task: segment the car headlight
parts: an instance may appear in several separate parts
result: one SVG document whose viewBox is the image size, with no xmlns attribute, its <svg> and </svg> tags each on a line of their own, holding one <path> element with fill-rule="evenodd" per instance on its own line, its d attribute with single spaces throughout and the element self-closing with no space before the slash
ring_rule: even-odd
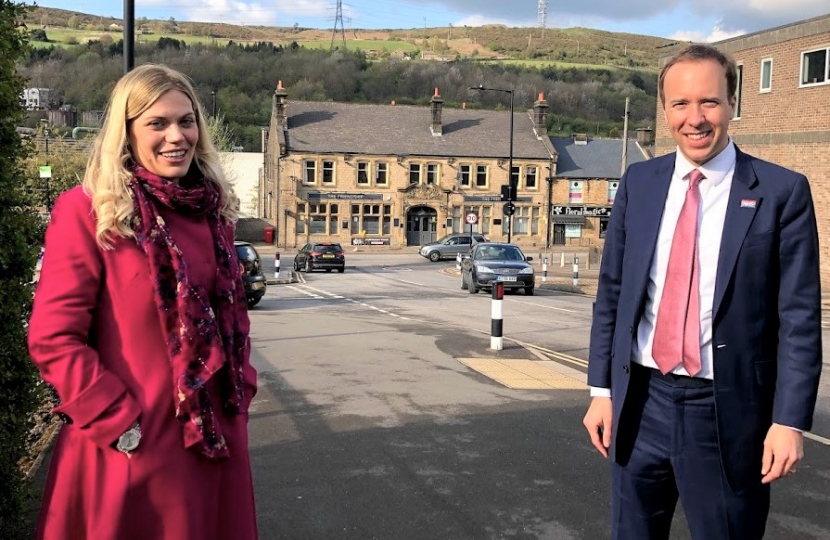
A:
<svg viewBox="0 0 830 540">
<path fill-rule="evenodd" d="M 476 267 L 476 271 L 483 273 L 494 273 L 494 272 L 491 268 L 484 266 L 480 265 Z"/>
<path fill-rule="evenodd" d="M 530 267 L 528 267 L 523 269 L 518 273 L 521 274 L 525 275 L 527 274 L 531 274 L 531 276 L 534 272 L 534 269 Z"/>
</svg>

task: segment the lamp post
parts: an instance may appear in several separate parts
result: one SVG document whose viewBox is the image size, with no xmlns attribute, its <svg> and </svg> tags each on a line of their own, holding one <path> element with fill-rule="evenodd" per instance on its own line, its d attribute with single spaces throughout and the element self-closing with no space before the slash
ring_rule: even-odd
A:
<svg viewBox="0 0 830 540">
<path fill-rule="evenodd" d="M 512 200 L 516 199 L 517 191 L 517 184 L 513 182 L 512 168 L 513 166 L 513 142 L 514 104 L 514 93 L 513 89 L 487 88 L 480 84 L 478 87 L 470 87 L 471 90 L 475 90 L 481 92 L 488 91 L 508 93 L 510 97 L 509 142 L 508 175 L 509 197 L 504 209 L 509 208 L 509 215 L 506 211 L 505 215 L 507 222 L 507 242 L 510 243 L 512 234 L 512 216 L 514 208 Z"/>
<path fill-rule="evenodd" d="M 212 115 L 215 119 L 216 115 L 216 94 L 215 90 L 211 90 L 212 104 Z"/>
<path fill-rule="evenodd" d="M 51 176 L 51 170 L 46 177 L 45 175 L 46 206 L 47 213 L 51 210 L 51 197 L 49 180 Z M 45 139 L 45 144 L 46 162 L 47 168 L 49 165 L 49 138 L 50 130 L 47 123 L 43 128 L 43 132 Z"/>
</svg>

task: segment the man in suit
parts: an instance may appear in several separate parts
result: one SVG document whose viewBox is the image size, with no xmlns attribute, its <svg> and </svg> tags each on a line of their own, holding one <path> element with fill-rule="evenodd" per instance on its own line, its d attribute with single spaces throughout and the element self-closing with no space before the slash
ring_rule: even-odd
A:
<svg viewBox="0 0 830 540">
<path fill-rule="evenodd" d="M 735 110 L 737 78 L 735 63 L 716 48 L 706 45 L 689 45 L 670 59 L 660 73 L 658 85 L 667 124 L 677 144 L 677 152 L 631 166 L 621 180 L 607 233 L 591 335 L 588 375 L 592 398 L 584 423 L 597 450 L 612 461 L 612 539 L 666 540 L 679 497 L 695 540 L 755 540 L 763 537 L 769 506 L 769 483 L 793 473 L 803 454 L 803 432 L 811 427 L 821 369 L 820 286 L 817 230 L 809 185 L 804 176 L 741 152 L 726 133 Z"/>
</svg>

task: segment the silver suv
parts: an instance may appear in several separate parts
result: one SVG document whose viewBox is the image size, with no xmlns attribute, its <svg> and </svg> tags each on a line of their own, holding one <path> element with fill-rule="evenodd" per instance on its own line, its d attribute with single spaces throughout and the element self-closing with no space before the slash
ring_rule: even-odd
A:
<svg viewBox="0 0 830 540">
<path fill-rule="evenodd" d="M 435 242 L 423 245 L 419 250 L 419 254 L 433 262 L 437 262 L 442 259 L 456 258 L 458 254 L 469 252 L 471 246 L 481 242 L 486 242 L 489 240 L 480 233 L 454 233 L 445 236 Z"/>
</svg>

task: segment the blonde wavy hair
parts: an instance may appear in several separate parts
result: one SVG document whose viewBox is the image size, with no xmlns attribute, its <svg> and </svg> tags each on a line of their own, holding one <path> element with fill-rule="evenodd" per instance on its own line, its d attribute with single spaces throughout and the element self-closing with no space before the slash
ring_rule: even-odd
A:
<svg viewBox="0 0 830 540">
<path fill-rule="evenodd" d="M 220 194 L 220 217 L 231 222 L 237 219 L 237 199 L 221 165 L 219 155 L 208 132 L 204 111 L 188 78 L 184 75 L 164 65 L 146 64 L 135 68 L 123 76 L 117 83 L 111 94 L 105 113 L 102 128 L 94 142 L 82 183 L 84 190 L 92 199 L 92 206 L 97 219 L 96 240 L 103 249 L 112 249 L 111 241 L 117 237 L 135 237 L 131 224 L 134 208 L 130 184 L 132 177 L 129 165 L 133 158 L 128 142 L 129 123 L 146 111 L 157 99 L 170 90 L 180 90 L 191 100 L 200 134 L 195 149 L 194 161 L 203 175 L 215 184 Z"/>
</svg>

